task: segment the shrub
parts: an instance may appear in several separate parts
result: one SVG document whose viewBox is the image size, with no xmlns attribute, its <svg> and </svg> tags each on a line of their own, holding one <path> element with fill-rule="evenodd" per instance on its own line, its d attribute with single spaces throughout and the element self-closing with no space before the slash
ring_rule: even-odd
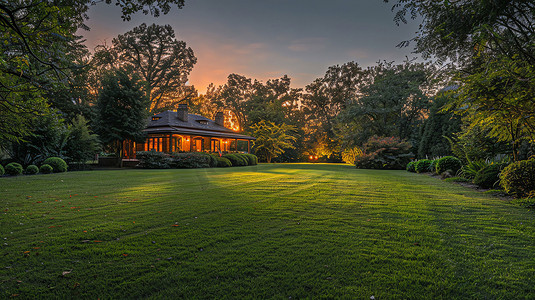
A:
<svg viewBox="0 0 535 300">
<path fill-rule="evenodd" d="M 257 165 L 258 163 L 258 157 L 256 155 L 247 153 L 246 154 L 242 154 L 248 159 L 248 164 L 251 165 Z"/>
<path fill-rule="evenodd" d="M 0 176 L 1 176 L 5 174 L 5 170 L 1 164 L 0 166 Z"/>
<path fill-rule="evenodd" d="M 53 172 L 55 173 L 66 172 L 68 167 L 65 161 L 62 159 L 58 157 L 49 157 L 51 158 L 47 158 L 43 163 L 43 164 L 47 164 L 51 166 L 53 168 Z"/>
<path fill-rule="evenodd" d="M 207 168 L 211 167 L 212 156 L 206 153 L 198 152 L 188 152 L 184 153 L 171 153 L 171 167 L 176 168 Z"/>
<path fill-rule="evenodd" d="M 483 161 L 469 161 L 468 164 L 463 166 L 461 170 L 462 170 L 462 176 L 469 179 L 474 179 L 479 172 L 484 168 L 488 166 L 489 164 Z"/>
<path fill-rule="evenodd" d="M 23 166 L 18 163 L 13 162 L 8 164 L 7 164 L 5 168 L 5 173 L 9 175 L 14 176 L 21 175 L 23 172 Z"/>
<path fill-rule="evenodd" d="M 535 191 L 535 159 L 528 160 L 518 161 L 511 164 L 504 168 L 500 175 L 501 185 L 507 193 L 513 194 L 519 197 L 524 197 Z"/>
<path fill-rule="evenodd" d="M 226 158 L 222 157 L 218 157 L 217 159 L 218 163 L 217 167 L 232 167 L 232 164 L 230 160 Z"/>
<path fill-rule="evenodd" d="M 395 169 L 400 170 L 405 169 L 410 160 L 413 155 L 410 151 L 411 145 L 410 143 L 394 137 L 381 137 L 373 136 L 363 145 L 363 154 L 359 156 L 355 159 L 355 164 L 357 168 L 386 169 Z"/>
<path fill-rule="evenodd" d="M 235 154 L 227 154 L 223 155 L 223 157 L 228 159 L 232 164 L 232 166 L 246 166 L 247 164 L 247 163 L 244 159 L 240 157 Z"/>
<path fill-rule="evenodd" d="M 53 167 L 48 164 L 44 164 L 40 167 L 39 171 L 40 173 L 45 174 L 49 174 L 53 172 Z"/>
<path fill-rule="evenodd" d="M 136 153 L 136 157 L 139 161 L 137 167 L 141 168 L 152 169 L 166 169 L 170 168 L 170 164 L 171 160 L 167 154 L 161 152 L 153 151 L 142 151 Z"/>
<path fill-rule="evenodd" d="M 457 158 L 452 156 L 447 156 L 438 160 L 436 164 L 436 174 L 440 174 L 446 171 L 451 171 L 450 173 L 454 175 L 455 174 L 461 169 L 462 165 L 461 161 Z"/>
<path fill-rule="evenodd" d="M 416 161 L 412 161 L 408 163 L 406 167 L 406 170 L 409 172 L 416 172 L 415 168 L 415 164 L 417 163 Z"/>
<path fill-rule="evenodd" d="M 432 161 L 428 159 L 423 159 L 418 161 L 417 161 L 414 166 L 416 172 L 419 173 L 428 172 L 429 170 L 430 164 L 431 166 Z"/>
<path fill-rule="evenodd" d="M 429 171 L 432 172 L 436 172 L 436 165 L 438 161 L 438 159 L 434 159 L 436 160 L 432 160 L 430 165 L 429 167 Z"/>
<path fill-rule="evenodd" d="M 245 163 L 246 167 L 248 165 L 252 165 L 252 160 L 249 159 L 246 154 L 240 153 L 235 153 L 237 154 L 233 154 L 235 155 L 242 159 L 246 164 Z"/>
<path fill-rule="evenodd" d="M 39 168 L 35 165 L 29 165 L 26 169 L 25 174 L 32 175 L 37 174 L 39 172 Z"/>
<path fill-rule="evenodd" d="M 473 183 L 483 188 L 493 188 L 500 180 L 499 175 L 503 168 L 503 164 L 492 164 L 484 167 L 476 174 L 473 180 Z"/>
</svg>

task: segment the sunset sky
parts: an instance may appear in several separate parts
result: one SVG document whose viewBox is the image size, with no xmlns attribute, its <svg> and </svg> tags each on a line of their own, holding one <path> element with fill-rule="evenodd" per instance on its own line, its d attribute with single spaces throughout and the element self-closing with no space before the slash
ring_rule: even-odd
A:
<svg viewBox="0 0 535 300">
<path fill-rule="evenodd" d="M 91 50 L 97 45 L 105 42 L 110 44 L 113 38 L 143 23 L 169 24 L 174 28 L 177 39 L 185 41 L 193 50 L 198 60 L 190 76 L 190 82 L 203 94 L 209 83 L 224 84 L 229 73 L 235 73 L 264 81 L 270 78 L 278 78 L 286 74 L 292 79 L 292 87 L 303 87 L 324 74 L 329 66 L 354 61 L 365 67 L 373 65 L 380 60 L 402 62 L 406 56 L 414 57 L 410 48 L 399 49 L 395 47 L 399 42 L 413 37 L 419 25 L 415 22 L 397 27 L 392 20 L 391 4 L 386 4 L 381 0 L 225 0 L 187 0 L 182 10 L 174 9 L 168 14 L 157 18 L 140 14 L 135 15 L 130 22 L 122 22 L 120 10 L 114 6 L 101 3 L 91 8 L 89 12 L 91 31 L 79 31 L 87 40 L 86 44 Z"/>
</svg>

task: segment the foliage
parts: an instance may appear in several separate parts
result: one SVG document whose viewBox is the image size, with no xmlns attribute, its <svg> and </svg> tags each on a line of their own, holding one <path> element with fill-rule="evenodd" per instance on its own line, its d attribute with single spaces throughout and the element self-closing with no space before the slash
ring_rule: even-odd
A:
<svg viewBox="0 0 535 300">
<path fill-rule="evenodd" d="M 453 138 L 454 134 L 461 130 L 461 122 L 460 117 L 448 110 L 443 110 L 443 107 L 450 102 L 452 97 L 447 91 L 443 91 L 433 98 L 428 117 L 423 123 L 421 130 L 420 139 L 418 142 L 418 157 L 422 158 L 427 157 L 447 156 L 452 154 L 451 147 L 448 138 Z"/>
<path fill-rule="evenodd" d="M 5 174 L 5 170 L 3 166 L 1 164 L 0 167 L 0 176 L 3 176 Z"/>
<path fill-rule="evenodd" d="M 232 166 L 247 166 L 248 164 L 247 160 L 235 154 L 226 154 L 221 157 L 223 157 L 227 159 L 231 162 Z"/>
<path fill-rule="evenodd" d="M 210 162 L 210 167 L 217 167 L 218 161 L 217 162 L 217 157 L 219 157 L 218 155 L 211 153 L 200 152 L 200 153 L 204 153 L 204 154 L 209 156 Z"/>
<path fill-rule="evenodd" d="M 531 159 L 529 160 L 524 160 L 515 162 L 511 164 L 504 168 L 500 175 L 500 183 L 506 192 L 516 195 L 518 197 L 522 197 L 526 196 L 531 193 L 535 190 L 535 159 Z"/>
<path fill-rule="evenodd" d="M 48 164 L 44 164 L 39 168 L 39 172 L 43 174 L 48 174 L 53 173 L 53 167 Z"/>
<path fill-rule="evenodd" d="M 13 162 L 8 164 L 5 167 L 5 174 L 13 176 L 21 175 L 23 173 L 23 169 L 22 165 L 18 163 Z"/>
<path fill-rule="evenodd" d="M 181 101 L 196 96 L 196 91 L 190 86 L 186 86 L 189 74 L 197 60 L 191 48 L 187 47 L 185 42 L 177 40 L 173 29 L 170 25 L 161 25 L 153 24 L 148 26 L 144 23 L 113 39 L 111 48 L 100 46 L 95 54 L 95 64 L 112 68 L 117 65 L 138 75 L 144 82 L 144 91 L 150 103 L 150 109 L 152 113 L 157 113 L 176 106 Z"/>
<path fill-rule="evenodd" d="M 432 160 L 430 165 L 429 167 L 429 171 L 432 172 L 436 172 L 436 165 L 439 159 L 438 158 L 433 160 Z"/>
<path fill-rule="evenodd" d="M 489 165 L 490 164 L 484 161 L 469 161 L 467 164 L 463 165 L 461 169 L 461 173 L 464 178 L 470 179 L 474 179 L 479 172 L 483 169 Z"/>
<path fill-rule="evenodd" d="M 286 123 L 276 124 L 270 121 L 265 121 L 263 120 L 258 123 L 254 124 L 251 128 L 253 135 L 257 138 L 254 142 L 255 153 L 265 157 L 267 162 L 270 163 L 272 159 L 283 153 L 288 148 L 296 148 L 292 143 L 297 139 L 292 134 L 296 129 L 294 126 L 285 124 Z"/>
<path fill-rule="evenodd" d="M 62 89 L 65 83 L 72 74 L 73 70 L 80 69 L 80 64 L 74 62 L 74 56 L 81 52 L 87 51 L 80 40 L 76 35 L 77 29 L 89 29 L 83 22 L 88 18 L 86 13 L 94 1 L 84 0 L 60 1 L 3 1 L 0 9 L 2 34 L 0 38 L 0 121 L 0 141 L 18 142 L 32 130 L 31 123 L 34 119 L 48 114 L 48 104 L 44 94 Z M 107 4 L 113 3 L 122 9 L 122 16 L 123 20 L 129 20 L 133 14 L 139 11 L 157 16 L 161 13 L 167 14 L 174 3 L 179 9 L 184 5 L 183 0 L 136 0 L 132 1 L 106 0 Z"/>
<path fill-rule="evenodd" d="M 410 160 L 413 155 L 410 151 L 411 144 L 396 137 L 381 137 L 373 136 L 363 145 L 363 155 L 358 156 L 355 161 L 356 168 L 369 169 L 382 169 L 401 170 L 405 169 Z"/>
<path fill-rule="evenodd" d="M 168 169 L 172 163 L 171 158 L 166 154 L 162 152 L 152 151 L 141 151 L 136 153 L 136 157 L 139 161 L 137 167 L 141 168 L 150 169 Z"/>
<path fill-rule="evenodd" d="M 419 63 L 406 62 L 398 65 L 391 63 L 383 62 L 368 69 L 359 90 L 361 96 L 348 101 L 346 109 L 342 110 L 338 118 L 338 135 L 343 141 L 343 145 L 360 145 L 373 136 L 394 136 L 408 140 L 414 139 L 418 132 L 418 127 L 422 122 L 427 111 L 429 100 L 425 93 L 431 84 L 428 78 L 431 71 L 431 66 Z M 415 141 L 413 146 L 418 146 Z"/>
<path fill-rule="evenodd" d="M 218 157 L 217 160 L 218 162 L 217 167 L 232 167 L 232 164 L 230 160 L 224 157 Z"/>
<path fill-rule="evenodd" d="M 100 150 L 100 146 L 98 136 L 92 133 L 87 124 L 88 123 L 84 117 L 79 114 L 73 121 L 72 125 L 69 128 L 69 135 L 65 147 L 65 151 L 66 161 L 70 163 L 75 162 L 85 164 L 86 161 L 94 157 L 95 154 Z"/>
<path fill-rule="evenodd" d="M 432 163 L 432 161 L 428 159 L 423 159 L 416 162 L 414 167 L 416 172 L 419 173 L 429 172 L 430 171 L 430 167 Z"/>
<path fill-rule="evenodd" d="M 416 172 L 415 166 L 417 162 L 418 161 L 410 161 L 406 166 L 406 171 L 414 173 Z"/>
<path fill-rule="evenodd" d="M 248 165 L 257 165 L 258 163 L 258 157 L 256 155 L 248 153 L 244 153 L 246 154 L 242 154 L 247 158 L 248 162 Z"/>
<path fill-rule="evenodd" d="M 65 172 L 67 171 L 68 167 L 67 163 L 62 159 L 58 157 L 50 157 L 46 159 L 45 159 L 43 163 L 43 164 L 47 164 L 51 166 L 53 169 L 54 173 L 58 173 Z"/>
<path fill-rule="evenodd" d="M 35 165 L 30 165 L 26 168 L 25 173 L 25 174 L 29 175 L 33 175 L 39 173 L 39 168 Z"/>
<path fill-rule="evenodd" d="M 500 177 L 499 178 L 500 173 L 505 166 L 501 164 L 491 164 L 482 168 L 476 175 L 473 180 L 473 183 L 483 188 L 492 188 L 499 185 Z"/>
<path fill-rule="evenodd" d="M 355 162 L 356 157 L 357 157 L 363 153 L 362 150 L 358 147 L 350 147 L 352 148 L 347 148 L 342 151 L 342 159 L 345 163 L 352 164 Z"/>
<path fill-rule="evenodd" d="M 462 126 L 461 131 L 455 134 L 453 138 L 449 139 L 452 151 L 456 156 L 466 163 L 479 160 L 491 159 L 497 156 L 505 153 L 506 154 L 510 153 L 508 143 L 499 142 L 494 138 L 488 136 L 489 129 L 483 129 L 478 126 L 472 126 L 469 124 Z"/>
<path fill-rule="evenodd" d="M 436 164 L 436 172 L 437 174 L 441 174 L 447 171 L 451 172 L 454 175 L 460 170 L 462 166 L 462 162 L 457 158 L 453 156 L 446 156 L 439 159 Z"/>
<path fill-rule="evenodd" d="M 213 157 L 206 153 L 198 152 L 188 152 L 184 153 L 171 153 L 171 167 L 176 168 L 210 168 L 212 165 L 212 159 Z"/>
<path fill-rule="evenodd" d="M 102 80 L 102 88 L 100 91 L 96 108 L 97 115 L 94 126 L 95 130 L 104 144 L 109 145 L 114 148 L 119 157 L 123 158 L 123 145 L 124 141 L 129 140 L 139 142 L 143 141 L 145 136 L 142 130 L 145 128 L 147 115 L 147 100 L 142 91 L 142 84 L 137 76 L 129 76 L 125 71 L 117 70 L 107 74 Z"/>
</svg>

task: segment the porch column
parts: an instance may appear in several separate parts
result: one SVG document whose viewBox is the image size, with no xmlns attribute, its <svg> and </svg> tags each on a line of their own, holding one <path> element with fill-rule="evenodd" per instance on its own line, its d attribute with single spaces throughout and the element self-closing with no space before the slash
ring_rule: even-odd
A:
<svg viewBox="0 0 535 300">
<path fill-rule="evenodd" d="M 193 152 L 193 136 L 189 136 L 189 147 L 190 145 L 189 149 L 189 152 Z"/>
</svg>

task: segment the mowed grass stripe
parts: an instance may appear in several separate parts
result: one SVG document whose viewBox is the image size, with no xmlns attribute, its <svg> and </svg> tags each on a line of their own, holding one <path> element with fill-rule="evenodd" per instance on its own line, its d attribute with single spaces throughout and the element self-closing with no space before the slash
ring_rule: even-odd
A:
<svg viewBox="0 0 535 300">
<path fill-rule="evenodd" d="M 373 295 L 376 299 L 409 298 L 529 298 L 535 293 L 532 281 L 535 271 L 534 213 L 501 200 L 426 176 L 399 171 L 358 170 L 346 165 L 309 164 L 264 165 L 223 169 L 177 170 L 130 170 L 79 172 L 0 179 L 0 237 L 3 241 L 0 270 L 2 297 L 18 296 L 24 298 L 74 297 L 95 298 L 328 298 L 368 299 Z"/>
</svg>

